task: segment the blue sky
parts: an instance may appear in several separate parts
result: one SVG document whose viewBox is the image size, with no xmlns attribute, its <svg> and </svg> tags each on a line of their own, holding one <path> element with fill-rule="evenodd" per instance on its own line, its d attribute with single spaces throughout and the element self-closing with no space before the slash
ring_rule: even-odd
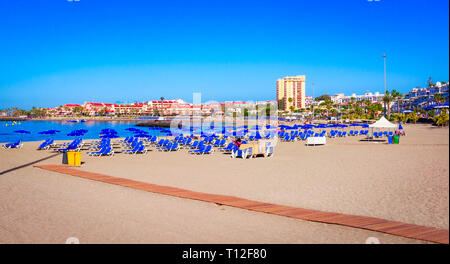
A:
<svg viewBox="0 0 450 264">
<path fill-rule="evenodd" d="M 345 93 L 383 92 L 383 53 L 387 53 L 388 90 L 396 89 L 404 93 L 417 86 L 424 86 L 429 76 L 438 81 L 448 80 L 449 64 L 449 4 L 447 0 L 381 0 L 375 3 L 364 0 L 271 1 L 221 0 L 198 1 L 94 0 L 81 0 L 75 3 L 64 0 L 1 0 L 0 6 L 0 108 L 14 106 L 26 108 L 33 106 L 55 106 L 68 103 L 82 103 L 86 101 L 102 101 L 107 102 L 152 100 L 162 96 L 192 101 L 192 92 L 202 92 L 202 100 L 275 100 L 276 79 L 289 75 L 306 75 L 306 93 L 312 96 L 311 83 L 315 82 L 315 95 Z"/>
</svg>

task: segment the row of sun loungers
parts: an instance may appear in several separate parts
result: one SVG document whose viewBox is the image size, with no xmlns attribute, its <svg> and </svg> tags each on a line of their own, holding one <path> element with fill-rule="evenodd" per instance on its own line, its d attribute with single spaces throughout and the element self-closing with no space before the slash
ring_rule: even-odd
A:
<svg viewBox="0 0 450 264">
<path fill-rule="evenodd" d="M 155 146 L 158 151 L 177 151 L 183 148 L 190 149 L 189 153 L 196 154 L 209 154 L 213 153 L 215 148 L 222 152 L 230 152 L 233 157 L 242 157 L 247 158 L 253 155 L 251 148 L 247 150 L 240 150 L 235 147 L 233 143 L 229 143 L 225 148 L 226 142 L 225 138 L 219 139 L 213 136 L 204 137 L 203 140 L 195 140 L 191 137 L 176 136 L 173 140 L 165 139 L 161 139 L 157 142 L 157 136 L 150 136 L 141 140 L 137 137 L 128 137 L 123 140 L 116 141 L 116 145 L 118 144 L 123 147 L 122 153 L 129 154 L 136 154 L 141 153 L 145 154 L 148 151 L 145 146 Z M 287 142 L 299 140 L 305 140 L 310 137 L 322 137 L 326 136 L 326 130 L 319 133 L 310 130 L 302 131 L 293 131 L 290 133 L 283 131 L 279 132 L 278 135 L 282 140 Z M 90 150 L 87 154 L 93 156 L 110 156 L 114 155 L 114 151 L 111 145 L 111 140 L 106 137 L 101 140 L 92 142 Z M 79 150 L 83 144 L 81 139 L 76 139 L 69 144 L 65 144 L 55 145 L 59 147 L 56 151 L 61 152 L 74 151 Z M 52 140 L 46 140 L 40 145 L 38 149 L 48 149 L 55 146 Z M 341 136 L 347 136 L 347 132 L 335 131 L 331 131 L 328 136 L 332 137 Z M 273 138 L 277 133 L 273 131 L 260 138 Z M 266 150 L 267 156 L 273 155 L 273 146 Z M 251 135 L 249 138 L 250 141 L 256 140 L 258 135 Z M 349 135 L 353 136 L 359 133 L 350 130 Z M 362 130 L 360 134 L 365 134 Z M 14 144 L 6 144 L 13 146 Z"/>
<path fill-rule="evenodd" d="M 298 140 L 305 140 L 310 137 L 323 137 L 326 135 L 326 131 L 322 131 L 321 133 L 315 133 L 314 131 L 310 130 L 303 131 L 305 132 L 295 131 L 290 133 L 284 132 L 285 131 L 280 132 L 279 136 L 281 140 L 281 141 L 288 142 L 292 142 Z"/>
<path fill-rule="evenodd" d="M 385 136 L 387 137 L 388 136 L 392 136 L 395 134 L 391 131 L 388 132 L 386 131 L 382 132 L 373 132 L 373 137 L 376 138 L 381 138 Z"/>
</svg>

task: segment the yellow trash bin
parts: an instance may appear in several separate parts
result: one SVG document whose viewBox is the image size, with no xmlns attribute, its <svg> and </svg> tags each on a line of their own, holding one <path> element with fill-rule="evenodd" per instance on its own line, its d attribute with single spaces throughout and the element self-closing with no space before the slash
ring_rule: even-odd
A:
<svg viewBox="0 0 450 264">
<path fill-rule="evenodd" d="M 74 162 L 75 164 L 73 165 L 77 166 L 80 166 L 81 164 L 81 156 L 82 152 L 75 152 L 75 158 Z"/>
<path fill-rule="evenodd" d="M 68 165 L 69 165 L 73 166 L 75 163 L 75 152 L 71 151 L 68 151 L 67 153 L 67 157 Z"/>
<path fill-rule="evenodd" d="M 67 153 L 68 165 L 73 166 L 80 166 L 81 164 L 81 152 L 70 151 L 68 152 Z"/>
</svg>

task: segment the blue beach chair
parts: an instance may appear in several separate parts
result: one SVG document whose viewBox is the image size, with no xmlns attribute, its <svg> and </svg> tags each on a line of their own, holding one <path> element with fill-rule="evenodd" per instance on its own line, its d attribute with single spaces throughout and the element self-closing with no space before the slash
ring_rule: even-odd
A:
<svg viewBox="0 0 450 264">
<path fill-rule="evenodd" d="M 235 147 L 234 142 L 233 144 L 232 142 L 228 144 L 227 147 L 221 148 L 220 147 L 219 151 L 226 152 L 231 152 L 236 146 Z"/>
<path fill-rule="evenodd" d="M 7 149 L 18 148 L 22 148 L 23 146 L 23 142 L 22 144 L 21 140 L 19 140 L 13 143 L 9 143 L 2 145 L 2 148 Z"/>
<path fill-rule="evenodd" d="M 46 140 L 38 146 L 37 150 L 48 150 L 52 144 L 53 143 L 53 139 L 48 139 Z"/>
<path fill-rule="evenodd" d="M 174 143 L 171 142 L 169 143 L 165 146 L 157 148 L 158 151 L 166 151 L 170 150 L 170 149 Z"/>
<path fill-rule="evenodd" d="M 189 153 L 194 154 L 199 154 L 203 152 L 205 150 L 206 146 L 205 145 L 202 145 L 202 146 L 198 148 L 200 149 L 190 150 Z"/>
</svg>

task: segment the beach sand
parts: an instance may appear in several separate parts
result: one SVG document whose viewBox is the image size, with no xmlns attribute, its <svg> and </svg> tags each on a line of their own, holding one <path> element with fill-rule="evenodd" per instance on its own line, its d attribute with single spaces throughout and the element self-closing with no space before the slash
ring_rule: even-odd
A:
<svg viewBox="0 0 450 264">
<path fill-rule="evenodd" d="M 376 217 L 420 225 L 449 229 L 449 129 L 422 125 L 407 124 L 405 128 L 408 135 L 400 138 L 400 145 L 360 141 L 363 137 L 327 139 L 326 146 L 306 147 L 303 142 L 277 143 L 274 158 L 257 158 L 249 160 L 233 159 L 219 152 L 203 156 L 189 155 L 186 150 L 169 153 L 152 151 L 144 155 L 130 155 L 118 154 L 113 157 L 90 157 L 84 154 L 81 169 L 108 175 L 209 193 L 232 195 L 253 200 L 326 211 Z M 27 142 L 21 150 L 0 150 L 0 171 L 7 172 L 0 175 L 0 243 L 64 243 L 68 237 L 77 237 L 81 243 L 364 243 L 367 237 L 377 237 L 381 243 L 426 243 L 420 241 L 354 228 L 304 221 L 207 203 L 145 192 L 47 171 L 32 167 L 37 164 L 61 164 L 61 156 L 48 151 L 36 151 L 39 142 Z M 15 168 L 42 159 L 37 163 Z"/>
</svg>

